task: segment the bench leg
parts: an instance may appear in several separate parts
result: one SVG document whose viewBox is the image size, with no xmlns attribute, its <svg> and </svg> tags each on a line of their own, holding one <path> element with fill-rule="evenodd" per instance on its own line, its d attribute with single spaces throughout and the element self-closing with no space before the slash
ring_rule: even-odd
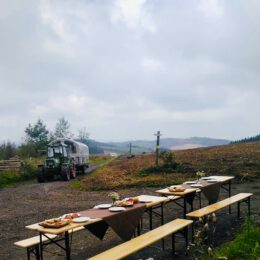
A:
<svg viewBox="0 0 260 260">
<path fill-rule="evenodd" d="M 237 217 L 239 220 L 240 216 L 240 202 L 238 202 L 237 207 Z"/>
<path fill-rule="evenodd" d="M 191 240 L 193 244 L 194 242 L 194 221 L 191 226 Z"/>
<path fill-rule="evenodd" d="M 231 181 L 229 181 L 228 184 L 228 192 L 230 198 L 231 196 Z M 231 214 L 231 206 L 229 206 L 229 214 Z"/>
<path fill-rule="evenodd" d="M 164 225 L 164 208 L 162 203 L 160 209 L 161 207 L 161 225 Z M 162 248 L 164 251 L 165 247 L 165 242 L 163 238 L 162 240 Z"/>
<path fill-rule="evenodd" d="M 201 197 L 201 192 L 198 193 L 199 201 L 199 208 L 203 207 L 202 206 Z"/>
<path fill-rule="evenodd" d="M 36 258 L 38 260 L 40 260 L 40 250 L 39 245 L 35 248 Z"/>
<path fill-rule="evenodd" d="M 248 197 L 248 215 L 250 216 L 251 215 L 250 206 L 250 197 Z"/>
<path fill-rule="evenodd" d="M 188 246 L 188 241 L 189 243 L 188 238 L 188 228 L 187 226 L 184 230 L 184 234 L 186 245 L 186 249 Z"/>
<path fill-rule="evenodd" d="M 172 254 L 175 255 L 175 234 L 172 234 Z"/>
<path fill-rule="evenodd" d="M 30 260 L 30 254 L 31 252 L 29 248 L 27 248 L 27 260 Z"/>
<path fill-rule="evenodd" d="M 66 260 L 70 260 L 70 247 L 69 238 L 69 234 L 67 230 L 65 233 L 65 244 L 66 256 Z"/>
</svg>

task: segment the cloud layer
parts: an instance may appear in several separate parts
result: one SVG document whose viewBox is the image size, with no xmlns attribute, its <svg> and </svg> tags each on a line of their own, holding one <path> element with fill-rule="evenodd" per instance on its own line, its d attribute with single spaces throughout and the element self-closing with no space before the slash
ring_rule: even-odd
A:
<svg viewBox="0 0 260 260">
<path fill-rule="evenodd" d="M 105 140 L 152 139 L 155 131 L 160 130 L 166 136 L 186 137 L 191 136 L 207 136 L 234 139 L 259 133 L 260 123 L 256 114 L 260 109 L 260 56 L 260 15 L 260 2 L 252 0 L 247 1 L 195 0 L 186 1 L 176 0 L 126 0 L 104 1 L 82 0 L 76 1 L 68 0 L 14 1 L 0 0 L 0 140 L 20 140 L 28 123 L 34 123 L 39 117 L 52 129 L 58 118 L 64 116 L 71 124 L 73 132 L 85 126 L 94 139 Z"/>
</svg>

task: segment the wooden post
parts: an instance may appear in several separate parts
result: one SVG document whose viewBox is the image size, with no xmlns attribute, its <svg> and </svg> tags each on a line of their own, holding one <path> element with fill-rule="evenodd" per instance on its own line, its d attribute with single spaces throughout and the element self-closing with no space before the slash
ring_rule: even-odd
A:
<svg viewBox="0 0 260 260">
<path fill-rule="evenodd" d="M 157 137 L 156 146 L 156 166 L 158 166 L 159 162 L 159 156 L 160 142 L 160 135 L 161 137 L 160 131 L 156 131 L 158 132 L 155 134 L 153 134 Z"/>
<path fill-rule="evenodd" d="M 132 148 L 132 143 L 130 141 L 129 146 L 129 153 L 131 156 Z"/>
</svg>

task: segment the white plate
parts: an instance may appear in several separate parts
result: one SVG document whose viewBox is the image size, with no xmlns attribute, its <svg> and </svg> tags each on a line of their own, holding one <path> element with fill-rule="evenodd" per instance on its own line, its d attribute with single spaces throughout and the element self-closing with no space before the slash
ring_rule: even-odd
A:
<svg viewBox="0 0 260 260">
<path fill-rule="evenodd" d="M 188 184 L 188 185 L 192 184 L 196 184 L 196 181 L 186 181 L 188 182 L 184 182 L 184 184 Z"/>
<path fill-rule="evenodd" d="M 88 221 L 91 219 L 88 217 L 78 217 L 80 218 L 76 218 L 72 219 L 72 222 L 79 223 Z"/>
<path fill-rule="evenodd" d="M 191 187 L 194 188 L 199 188 L 204 186 L 201 184 L 192 184 Z"/>
<path fill-rule="evenodd" d="M 142 203 L 147 203 L 152 202 L 152 200 L 148 198 L 143 198 L 139 199 L 139 202 Z"/>
<path fill-rule="evenodd" d="M 218 181 L 214 179 L 210 179 L 206 181 L 209 183 L 214 183 L 218 182 Z"/>
<path fill-rule="evenodd" d="M 109 211 L 114 212 L 124 211 L 127 210 L 123 207 L 111 207 L 110 209 L 109 207 Z"/>
<path fill-rule="evenodd" d="M 96 208 L 103 209 L 107 209 L 111 207 L 113 205 L 111 204 L 101 204 L 94 207 Z"/>
<path fill-rule="evenodd" d="M 61 218 L 64 218 L 68 215 L 72 216 L 74 214 L 72 213 L 69 213 L 62 215 Z M 79 217 L 81 216 L 80 213 L 77 213 Z"/>
</svg>

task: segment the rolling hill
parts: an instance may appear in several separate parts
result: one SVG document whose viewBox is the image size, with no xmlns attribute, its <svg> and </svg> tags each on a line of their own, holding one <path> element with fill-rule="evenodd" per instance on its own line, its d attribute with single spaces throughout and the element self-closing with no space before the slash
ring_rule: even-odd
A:
<svg viewBox="0 0 260 260">
<path fill-rule="evenodd" d="M 154 140 L 137 140 L 122 142 L 101 142 L 90 139 L 85 142 L 89 145 L 91 153 L 109 153 L 124 154 L 129 153 L 130 147 L 130 142 L 132 146 L 132 153 L 135 154 L 149 153 L 155 151 L 156 141 Z M 182 150 L 201 147 L 208 147 L 229 144 L 230 142 L 229 140 L 200 137 L 193 137 L 189 138 L 161 138 L 160 145 L 161 149 L 168 150 Z"/>
</svg>

